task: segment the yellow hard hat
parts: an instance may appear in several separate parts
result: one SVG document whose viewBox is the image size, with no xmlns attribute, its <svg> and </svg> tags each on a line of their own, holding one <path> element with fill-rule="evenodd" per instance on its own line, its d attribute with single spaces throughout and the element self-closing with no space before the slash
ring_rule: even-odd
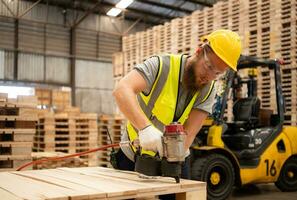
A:
<svg viewBox="0 0 297 200">
<path fill-rule="evenodd" d="M 232 31 L 223 29 L 221 29 L 213 32 L 208 35 L 201 38 L 202 42 L 203 41 L 207 40 L 208 41 L 211 48 L 215 53 L 218 56 L 231 68 L 235 71 L 237 71 L 237 63 L 241 53 L 241 40 L 238 34 Z"/>
</svg>

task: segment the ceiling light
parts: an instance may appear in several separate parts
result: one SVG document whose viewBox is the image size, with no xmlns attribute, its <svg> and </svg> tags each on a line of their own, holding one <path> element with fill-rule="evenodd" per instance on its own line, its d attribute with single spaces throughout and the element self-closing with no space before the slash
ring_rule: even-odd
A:
<svg viewBox="0 0 297 200">
<path fill-rule="evenodd" d="M 121 13 L 121 9 L 117 8 L 111 8 L 107 13 L 108 16 L 112 16 L 115 17 Z"/>
<path fill-rule="evenodd" d="M 119 8 L 124 9 L 128 7 L 134 0 L 122 0 L 116 4 L 116 7 Z"/>
</svg>

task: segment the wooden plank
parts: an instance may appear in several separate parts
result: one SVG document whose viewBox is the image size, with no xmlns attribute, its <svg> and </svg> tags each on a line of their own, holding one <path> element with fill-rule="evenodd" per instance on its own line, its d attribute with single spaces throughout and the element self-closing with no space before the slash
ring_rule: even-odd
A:
<svg viewBox="0 0 297 200">
<path fill-rule="evenodd" d="M 106 194 L 102 192 L 102 193 L 97 193 L 102 191 L 98 190 L 100 189 L 97 189 L 85 186 L 76 181 L 74 182 L 63 179 L 64 175 L 60 173 L 56 173 L 53 171 L 50 173 L 44 170 L 33 171 L 29 170 L 31 171 L 17 172 L 11 172 L 14 174 L 20 175 L 24 177 L 28 177 L 28 178 L 44 182 L 62 187 L 70 188 L 80 192 L 80 194 L 88 198 L 89 199 L 101 198 L 106 196 Z M 74 196 L 72 200 L 76 199 Z M 81 197 L 77 198 L 80 199 Z"/>
<path fill-rule="evenodd" d="M 66 196 L 67 192 L 69 194 L 73 193 L 73 191 L 67 188 L 60 188 L 57 186 L 49 184 L 39 181 L 19 176 L 12 174 L 8 172 L 2 172 L 4 173 L 0 173 L 0 179 L 4 181 L 0 181 L 0 189 L 1 187 L 0 195 L 2 190 L 5 190 L 10 192 L 24 199 L 36 200 L 43 199 L 47 199 L 64 200 L 68 200 L 68 195 Z"/>
<path fill-rule="evenodd" d="M 134 172 L 127 171 L 126 170 L 124 174 L 122 170 L 116 170 L 108 168 L 88 167 L 88 168 L 61 168 L 61 170 L 67 171 L 78 172 L 94 176 L 106 176 L 107 173 L 109 178 L 114 178 L 116 182 L 119 182 L 127 184 L 133 184 L 135 188 L 139 191 L 137 193 L 137 197 L 145 196 L 149 195 L 153 192 L 158 195 L 163 194 L 175 193 L 182 192 L 191 188 L 200 187 L 201 183 L 194 181 L 187 180 L 181 179 L 181 184 L 176 184 L 174 179 L 167 177 L 163 177 L 155 179 L 146 179 L 140 178 L 138 173 Z M 138 185 L 141 183 L 145 186 L 143 189 L 142 185 Z M 137 185 L 134 185 L 136 181 Z M 206 184 L 201 184 L 204 185 Z"/>
<path fill-rule="evenodd" d="M 154 196 L 158 195 L 174 193 L 182 193 L 177 196 L 186 199 L 193 199 L 194 195 L 199 197 L 203 200 L 206 199 L 206 184 L 201 182 L 181 179 L 181 183 L 176 184 L 174 178 L 158 177 L 160 178 L 146 179 L 140 178 L 138 173 L 98 167 L 86 167 L 84 168 L 63 168 L 48 170 L 43 170 L 16 172 L 12 172 L 0 173 L 0 196 L 5 195 L 11 195 L 6 193 L 8 192 L 22 199 L 46 199 L 50 200 L 55 199 L 70 199 L 75 200 L 94 199 L 108 199 L 110 200 L 135 198 L 140 199 L 154 199 Z M 24 187 L 17 187 L 20 185 Z"/>
<path fill-rule="evenodd" d="M 5 190 L 1 188 L 0 189 L 1 199 L 6 200 L 23 200 L 23 198 L 21 198 L 12 193 Z"/>
</svg>

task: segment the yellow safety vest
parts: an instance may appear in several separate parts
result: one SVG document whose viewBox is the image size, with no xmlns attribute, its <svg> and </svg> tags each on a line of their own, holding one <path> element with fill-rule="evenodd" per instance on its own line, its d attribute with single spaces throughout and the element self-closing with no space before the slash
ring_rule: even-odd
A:
<svg viewBox="0 0 297 200">
<path fill-rule="evenodd" d="M 180 74 L 182 63 L 182 55 L 177 55 L 169 54 L 171 55 L 158 56 L 159 62 L 159 68 L 156 79 L 153 85 L 151 90 L 148 95 L 141 93 L 137 95 L 138 101 L 142 110 L 151 123 L 158 129 L 163 132 L 164 126 L 170 124 L 174 119 L 178 101 L 178 97 L 180 80 Z M 193 96 L 191 100 L 183 112 L 182 116 L 178 120 L 182 125 L 185 122 L 198 96 L 201 104 L 207 99 L 210 94 L 214 84 L 214 80 L 208 86 L 208 91 L 204 97 L 200 97 L 198 90 Z M 137 130 L 129 121 L 126 127 L 129 139 L 132 142 L 138 138 Z M 154 157 L 156 153 L 151 151 L 142 151 L 142 153 L 148 154 Z M 130 146 L 135 153 L 136 150 L 134 146 Z"/>
</svg>

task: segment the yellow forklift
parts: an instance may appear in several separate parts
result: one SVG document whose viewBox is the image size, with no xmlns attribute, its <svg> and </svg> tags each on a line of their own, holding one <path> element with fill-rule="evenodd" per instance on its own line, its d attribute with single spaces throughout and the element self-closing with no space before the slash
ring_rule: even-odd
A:
<svg viewBox="0 0 297 200">
<path fill-rule="evenodd" d="M 238 66 L 238 71 L 245 69 L 249 69 L 254 72 L 260 67 L 274 72 L 274 82 L 275 92 L 270 95 L 276 95 L 276 107 L 275 111 L 261 108 L 261 100 L 257 96 L 257 82 L 256 73 L 250 73 L 248 80 L 244 81 L 240 79 L 238 73 L 229 70 L 225 77 L 225 86 L 224 91 L 215 104 L 217 108 L 213 115 L 212 119 L 208 119 L 198 134 L 191 148 L 191 177 L 195 180 L 199 180 L 207 182 L 207 199 L 216 200 L 226 199 L 230 194 L 234 186 L 238 187 L 249 184 L 266 183 L 274 183 L 282 191 L 297 191 L 297 127 L 289 126 L 284 126 L 284 118 L 285 108 L 281 85 L 280 63 L 276 60 L 263 59 L 247 56 L 241 56 Z M 226 122 L 224 115 L 231 90 L 233 94 L 233 118 L 232 122 Z M 236 94 L 246 83 L 247 95 L 241 98 Z"/>
</svg>

